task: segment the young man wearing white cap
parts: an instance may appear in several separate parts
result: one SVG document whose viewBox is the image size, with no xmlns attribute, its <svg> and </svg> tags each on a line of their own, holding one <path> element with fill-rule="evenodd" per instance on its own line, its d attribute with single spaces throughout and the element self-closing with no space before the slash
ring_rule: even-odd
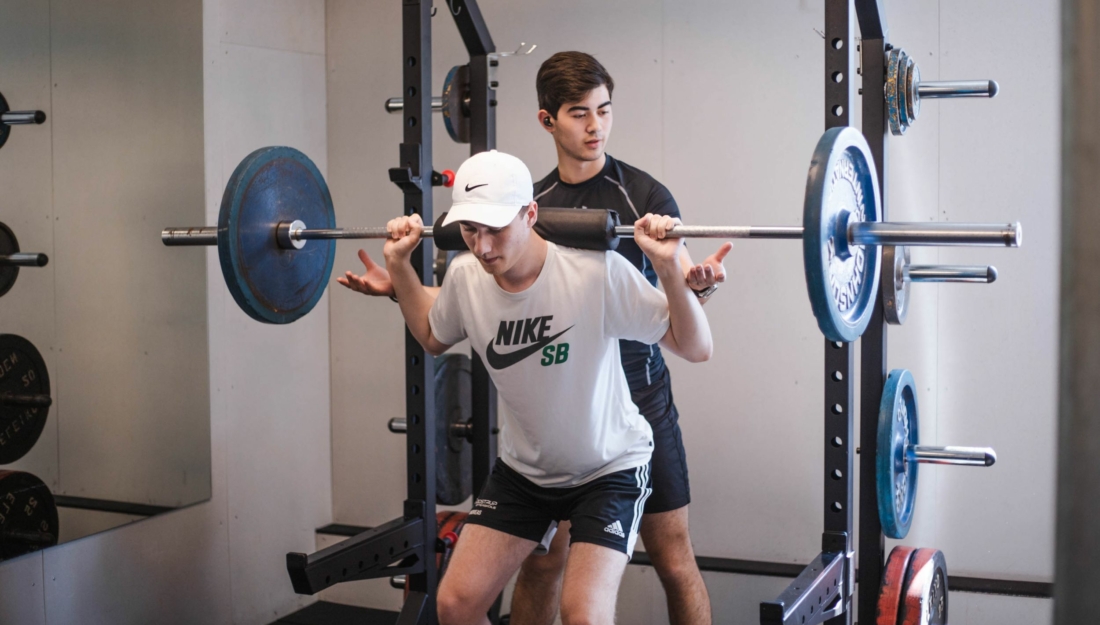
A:
<svg viewBox="0 0 1100 625">
<path fill-rule="evenodd" d="M 712 347 L 709 325 L 679 266 L 680 239 L 663 237 L 677 220 L 647 215 L 635 223 L 635 240 L 650 259 L 666 293 L 655 288 L 619 254 L 562 248 L 541 238 L 533 229 L 538 216 L 529 170 L 516 158 L 493 150 L 473 156 L 458 169 L 447 223 L 459 222 L 471 254 L 455 258 L 441 290 L 424 287 L 409 260 L 424 227 L 418 215 L 390 220 L 383 255 L 407 327 L 429 353 L 439 354 L 466 337 L 485 361 L 501 398 L 500 458 L 474 505 L 437 596 L 439 620 L 444 625 L 488 623 L 485 614 L 510 577 L 537 546 L 550 543 L 559 521 L 570 520 L 571 548 L 562 590 L 561 615 L 564 623 L 613 623 L 617 590 L 635 542 L 649 486 L 652 431 L 631 400 L 619 353 L 620 338 L 655 343 L 692 362 L 708 360 Z"/>
</svg>

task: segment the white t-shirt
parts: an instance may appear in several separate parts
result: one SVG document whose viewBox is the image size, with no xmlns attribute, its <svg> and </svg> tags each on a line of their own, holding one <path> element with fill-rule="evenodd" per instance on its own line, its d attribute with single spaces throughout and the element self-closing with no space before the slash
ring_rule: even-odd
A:
<svg viewBox="0 0 1100 625">
<path fill-rule="evenodd" d="M 656 344 L 670 327 L 666 296 L 647 282 L 641 273 L 618 253 L 578 250 L 549 243 L 545 263 L 536 281 L 524 291 L 511 294 L 502 289 L 471 253 L 455 257 L 428 319 L 436 340 L 452 345 L 468 337 L 474 350 L 483 358 L 500 396 L 500 451 L 503 462 L 537 485 L 545 487 L 573 487 L 614 472 L 646 465 L 652 455 L 652 430 L 631 399 L 620 358 L 619 338 Z"/>
</svg>

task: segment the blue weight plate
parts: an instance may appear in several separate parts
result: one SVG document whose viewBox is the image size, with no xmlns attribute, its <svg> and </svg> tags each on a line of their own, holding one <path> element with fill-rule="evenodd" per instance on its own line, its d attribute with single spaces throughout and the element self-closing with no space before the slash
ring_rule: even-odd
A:
<svg viewBox="0 0 1100 625">
<path fill-rule="evenodd" d="M 906 536 L 911 525 L 915 504 L 918 470 L 918 463 L 910 460 L 907 452 L 909 448 L 919 444 L 917 399 L 914 379 L 908 370 L 896 369 L 890 372 L 884 389 L 879 411 L 876 468 L 876 476 L 879 514 L 883 532 L 889 538 L 900 539 Z"/>
<path fill-rule="evenodd" d="M 335 241 L 309 240 L 302 249 L 281 249 L 276 242 L 277 223 L 301 220 L 309 228 L 336 228 L 336 221 L 331 195 L 322 175 L 311 160 L 300 151 L 287 147 L 266 147 L 254 151 L 241 162 L 231 176 L 222 199 L 218 224 L 218 249 L 224 279 L 237 304 L 251 317 L 262 322 L 278 324 L 291 323 L 308 313 L 323 295 L 334 263 Z"/>
<path fill-rule="evenodd" d="M 875 165 L 868 145 L 860 132 L 852 127 L 838 127 L 826 131 L 817 144 L 808 173 L 803 218 L 803 253 L 807 286 L 812 308 L 821 331 L 828 340 L 850 342 L 861 336 L 869 323 L 878 294 L 880 250 L 878 246 L 848 246 L 846 224 L 861 221 L 880 221 L 880 198 Z"/>
<path fill-rule="evenodd" d="M 902 118 L 905 113 L 904 70 L 907 58 L 901 49 L 895 48 L 887 52 L 885 93 L 888 123 L 891 133 L 895 135 L 903 135 L 907 127 Z"/>
</svg>

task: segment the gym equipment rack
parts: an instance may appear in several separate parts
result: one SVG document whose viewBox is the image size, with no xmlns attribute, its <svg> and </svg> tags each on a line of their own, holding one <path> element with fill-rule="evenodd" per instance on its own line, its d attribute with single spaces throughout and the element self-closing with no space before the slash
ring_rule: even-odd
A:
<svg viewBox="0 0 1100 625">
<path fill-rule="evenodd" d="M 438 583 L 435 559 L 437 537 L 435 444 L 436 418 L 433 361 L 407 329 L 405 335 L 407 496 L 403 516 L 312 554 L 287 553 L 287 567 L 296 593 L 313 594 L 340 582 L 407 575 L 409 591 L 397 621 L 398 625 L 436 624 L 435 591 Z M 443 177 L 432 169 L 432 111 L 431 22 L 434 12 L 431 0 L 402 0 L 403 140 L 399 149 L 399 166 L 389 170 L 390 179 L 403 190 L 405 215 L 420 214 L 425 223 L 433 222 L 432 187 L 443 185 Z M 469 67 L 471 155 L 493 149 L 496 141 L 495 84 L 491 77 L 500 60 L 476 0 L 449 0 L 443 5 L 450 11 L 470 57 Z M 472 358 L 472 445 L 474 494 L 488 476 L 496 457 L 496 391 L 480 358 L 474 352 Z M 432 285 L 433 244 L 426 239 L 412 257 L 412 264 L 425 285 Z M 499 620 L 499 598 L 489 614 L 491 622 Z"/>
</svg>

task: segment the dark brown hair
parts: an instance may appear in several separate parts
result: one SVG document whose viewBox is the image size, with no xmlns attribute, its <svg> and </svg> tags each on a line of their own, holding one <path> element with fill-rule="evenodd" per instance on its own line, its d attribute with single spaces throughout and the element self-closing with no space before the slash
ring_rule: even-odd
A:
<svg viewBox="0 0 1100 625">
<path fill-rule="evenodd" d="M 575 51 L 555 53 L 541 65 L 536 78 L 536 87 L 539 106 L 555 118 L 562 104 L 580 101 L 592 90 L 606 84 L 610 96 L 614 87 L 614 81 L 602 64 L 589 54 Z"/>
</svg>

